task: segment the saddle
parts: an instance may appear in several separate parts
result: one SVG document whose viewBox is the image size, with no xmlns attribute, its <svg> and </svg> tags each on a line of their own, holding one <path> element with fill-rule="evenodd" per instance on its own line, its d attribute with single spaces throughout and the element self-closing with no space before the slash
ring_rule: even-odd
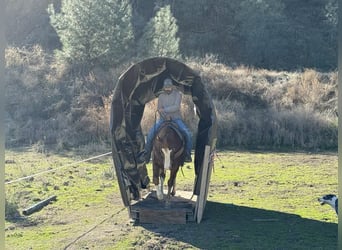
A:
<svg viewBox="0 0 342 250">
<path fill-rule="evenodd" d="M 185 143 L 186 137 L 186 135 L 184 133 L 177 124 L 178 123 L 176 123 L 171 120 L 168 120 L 163 122 L 155 135 L 163 128 L 168 126 L 168 127 L 172 128 L 183 141 L 183 143 Z"/>
</svg>

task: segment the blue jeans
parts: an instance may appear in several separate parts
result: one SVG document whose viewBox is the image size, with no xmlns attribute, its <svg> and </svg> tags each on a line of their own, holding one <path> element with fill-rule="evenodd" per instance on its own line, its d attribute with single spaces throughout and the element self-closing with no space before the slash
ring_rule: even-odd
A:
<svg viewBox="0 0 342 250">
<path fill-rule="evenodd" d="M 146 156 L 147 157 L 149 158 L 152 150 L 153 137 L 154 139 L 156 132 L 157 132 L 164 121 L 163 119 L 159 119 L 149 131 L 148 135 L 147 136 L 145 148 Z M 182 119 L 173 119 L 175 120 L 171 120 L 176 123 L 180 129 L 183 135 L 184 134 L 186 137 L 186 144 L 185 146 L 187 154 L 189 155 L 191 154 L 192 144 L 191 132 L 190 131 L 185 124 Z"/>
</svg>

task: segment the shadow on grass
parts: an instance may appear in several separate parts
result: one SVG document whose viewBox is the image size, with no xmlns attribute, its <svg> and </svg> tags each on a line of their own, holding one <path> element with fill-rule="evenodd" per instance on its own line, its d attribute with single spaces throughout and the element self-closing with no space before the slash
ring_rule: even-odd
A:
<svg viewBox="0 0 342 250">
<path fill-rule="evenodd" d="M 189 244 L 200 249 L 304 249 L 337 249 L 337 224 L 333 223 L 329 223 L 303 218 L 298 215 L 247 207 L 208 201 L 205 210 L 203 219 L 200 224 L 190 223 L 184 225 L 142 224 L 140 225 L 146 229 L 159 235 Z"/>
</svg>

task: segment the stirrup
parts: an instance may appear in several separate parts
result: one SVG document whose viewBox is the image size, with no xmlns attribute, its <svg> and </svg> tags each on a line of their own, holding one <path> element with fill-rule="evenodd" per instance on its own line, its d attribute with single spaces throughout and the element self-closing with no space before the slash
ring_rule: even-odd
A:
<svg viewBox="0 0 342 250">
<path fill-rule="evenodd" d="M 184 161 L 187 162 L 192 162 L 191 154 L 189 155 L 190 154 L 186 154 L 185 159 Z"/>
</svg>

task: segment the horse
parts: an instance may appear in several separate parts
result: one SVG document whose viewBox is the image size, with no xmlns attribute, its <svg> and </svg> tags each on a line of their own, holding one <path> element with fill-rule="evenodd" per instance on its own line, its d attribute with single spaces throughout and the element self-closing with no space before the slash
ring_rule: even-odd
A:
<svg viewBox="0 0 342 250">
<path fill-rule="evenodd" d="M 170 202 L 171 195 L 174 196 L 176 192 L 176 178 L 179 167 L 184 164 L 185 156 L 185 139 L 176 124 L 169 121 L 167 121 L 162 124 L 160 128 L 157 132 L 155 137 L 153 141 L 152 158 L 153 170 L 153 182 L 156 187 L 156 191 L 158 200 L 164 200 L 163 185 L 166 175 L 166 170 L 170 170 L 170 176 L 168 182 L 167 202 Z"/>
</svg>

